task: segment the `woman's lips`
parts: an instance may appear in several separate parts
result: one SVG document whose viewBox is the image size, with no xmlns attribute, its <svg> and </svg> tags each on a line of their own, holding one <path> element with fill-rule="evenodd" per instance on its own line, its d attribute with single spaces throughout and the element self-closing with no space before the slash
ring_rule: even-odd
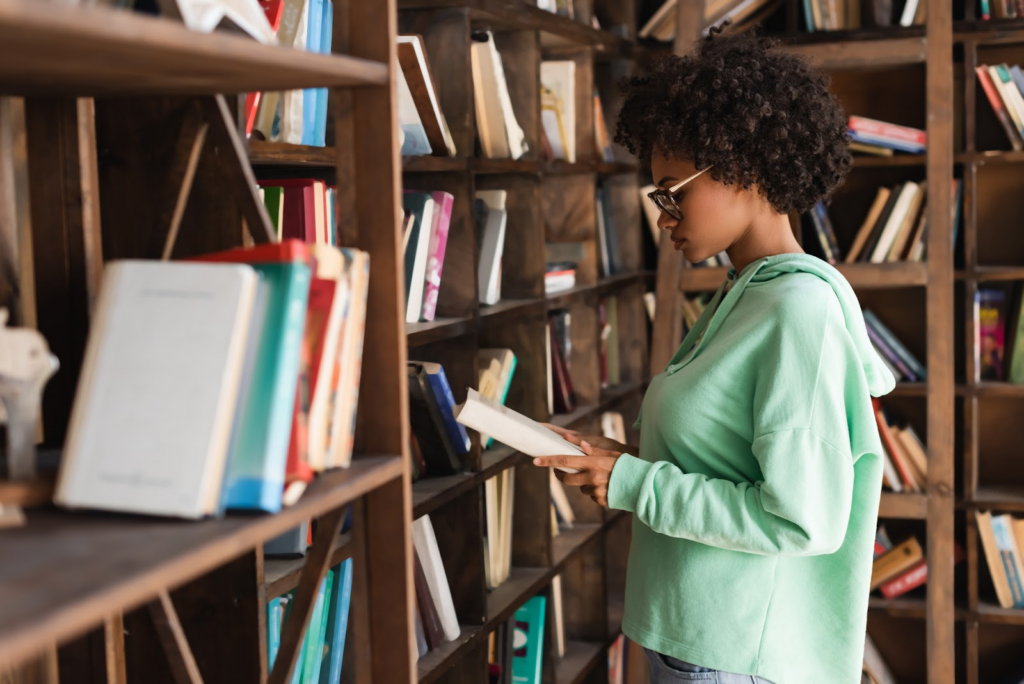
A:
<svg viewBox="0 0 1024 684">
<path fill-rule="evenodd" d="M 686 241 L 686 238 L 670 236 L 674 244 L 674 247 L 677 251 L 681 249 L 683 245 Z"/>
</svg>

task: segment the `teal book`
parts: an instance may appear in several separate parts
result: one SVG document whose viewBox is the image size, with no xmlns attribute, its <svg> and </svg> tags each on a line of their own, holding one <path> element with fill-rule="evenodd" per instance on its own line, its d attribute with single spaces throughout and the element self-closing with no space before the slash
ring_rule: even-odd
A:
<svg viewBox="0 0 1024 684">
<path fill-rule="evenodd" d="M 309 638 L 303 652 L 303 684 L 316 684 L 320 681 L 323 661 L 323 654 L 325 646 L 325 635 L 335 581 L 335 574 L 333 570 L 329 570 L 322 581 L 313 614 L 307 631 Z"/>
<path fill-rule="evenodd" d="M 514 684 L 542 684 L 541 675 L 546 598 L 542 596 L 534 596 L 515 612 L 515 632 L 513 645 L 512 680 Z"/>
<path fill-rule="evenodd" d="M 315 146 L 325 146 L 327 111 L 329 94 L 327 88 L 320 88 L 316 90 L 315 103 L 315 118 L 311 144 Z M 319 52 L 323 54 L 330 54 L 332 49 L 333 23 L 333 0 L 322 0 L 323 6 L 323 12 Z"/>
<path fill-rule="evenodd" d="M 349 559 L 334 568 L 335 581 L 329 607 L 323 650 L 323 663 L 320 671 L 319 684 L 336 684 L 340 681 L 351 598 L 353 571 L 353 560 Z"/>
<path fill-rule="evenodd" d="M 282 607 L 280 598 L 274 598 L 267 604 L 267 625 L 268 647 L 268 658 L 269 666 L 272 668 L 279 650 L 281 633 L 281 617 Z"/>
<path fill-rule="evenodd" d="M 239 405 L 230 443 L 222 497 L 223 506 L 228 509 L 262 511 L 276 513 L 281 509 L 285 478 L 285 471 L 298 378 L 300 353 L 311 277 L 309 248 L 296 239 L 279 243 L 262 245 L 248 249 L 240 249 L 199 257 L 200 261 L 243 263 L 250 264 L 260 276 L 265 305 L 251 376 L 243 379 L 246 391 L 239 396 Z"/>
<path fill-rule="evenodd" d="M 306 52 L 317 53 L 321 52 L 322 26 L 324 12 L 323 8 L 324 0 L 306 0 L 307 16 L 307 27 Z M 314 145 L 314 136 L 316 120 L 318 89 L 314 88 L 303 89 L 302 115 L 303 117 L 301 142 L 305 145 Z"/>
</svg>

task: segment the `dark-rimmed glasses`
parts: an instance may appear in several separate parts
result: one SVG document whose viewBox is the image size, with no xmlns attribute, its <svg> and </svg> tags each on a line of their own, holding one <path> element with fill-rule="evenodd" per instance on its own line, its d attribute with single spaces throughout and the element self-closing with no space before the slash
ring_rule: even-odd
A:
<svg viewBox="0 0 1024 684">
<path fill-rule="evenodd" d="M 661 211 L 678 220 L 682 220 L 683 216 L 680 208 L 676 202 L 675 196 L 682 187 L 711 168 L 710 166 L 700 171 L 699 171 L 666 190 L 660 188 L 647 194 L 648 196 Z"/>
</svg>

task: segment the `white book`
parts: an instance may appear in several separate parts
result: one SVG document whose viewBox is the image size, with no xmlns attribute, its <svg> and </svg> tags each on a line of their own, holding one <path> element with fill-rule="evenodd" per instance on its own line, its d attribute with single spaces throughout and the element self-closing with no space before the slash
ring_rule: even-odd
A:
<svg viewBox="0 0 1024 684">
<path fill-rule="evenodd" d="M 499 573 L 498 577 L 499 583 L 504 583 L 510 576 L 511 562 L 514 493 L 515 487 L 515 468 L 507 468 L 502 471 L 499 490 L 500 494 L 500 518 L 499 523 L 500 527 L 499 536 L 501 543 L 499 549 Z"/>
<path fill-rule="evenodd" d="M 430 593 L 438 612 L 443 632 L 447 641 L 453 641 L 459 638 L 461 632 L 456 615 L 450 588 L 437 543 L 435 533 L 428 515 L 415 520 L 412 526 L 413 540 L 416 553 L 419 556 Z"/>
<path fill-rule="evenodd" d="M 414 35 L 399 35 L 396 40 L 400 44 L 407 44 L 411 46 L 415 55 L 421 79 L 427 85 L 425 89 L 428 96 L 433 117 L 439 123 L 448 155 L 455 156 L 457 152 L 449 127 L 440 106 L 429 67 L 429 61 L 425 52 L 422 36 Z M 405 83 L 405 87 L 411 96 L 407 82 L 403 73 L 402 79 Z M 400 67 L 397 71 L 404 71 Z"/>
<path fill-rule="evenodd" d="M 575 61 L 569 60 L 558 60 L 556 61 L 542 61 L 541 66 L 541 84 L 550 90 L 561 103 L 562 107 L 562 123 L 565 133 L 565 159 L 572 164 L 576 162 L 576 97 L 575 93 L 576 65 Z M 549 134 L 549 143 L 554 144 Z"/>
<path fill-rule="evenodd" d="M 432 199 L 425 201 L 417 243 L 408 245 L 409 249 L 416 248 L 415 257 L 407 304 L 406 323 L 413 323 L 419 322 L 422 312 L 427 262 L 428 262 L 429 245 L 432 237 L 432 231 L 435 227 L 433 217 L 436 206 L 436 202 Z"/>
<path fill-rule="evenodd" d="M 560 575 L 556 575 L 551 582 L 551 588 L 555 628 L 555 639 L 556 651 L 559 658 L 564 657 L 565 651 L 565 640 L 564 617 L 562 594 L 562 584 Z"/>
<path fill-rule="evenodd" d="M 176 8 L 184 23 L 190 30 L 210 34 L 224 23 L 245 33 L 264 44 L 273 45 L 278 44 L 277 36 L 267 20 L 265 12 L 256 0 L 161 0 L 160 5 L 163 10 L 172 9 L 167 13 L 173 15 L 173 8 Z"/>
<path fill-rule="evenodd" d="M 483 398 L 474 389 L 469 388 L 466 402 L 456 407 L 455 416 L 457 421 L 467 427 L 490 435 L 495 439 L 520 452 L 532 457 L 564 455 L 571 456 L 585 456 L 584 452 L 553 431 L 497 402 Z M 566 472 L 579 472 L 575 469 L 558 468 Z"/>
<path fill-rule="evenodd" d="M 891 247 L 899 231 L 905 220 L 915 196 L 919 190 L 918 184 L 913 182 L 907 182 L 902 187 L 898 198 L 870 259 L 871 263 L 881 263 L 885 261 Z"/>
<path fill-rule="evenodd" d="M 501 583 L 498 575 L 500 539 L 499 488 L 499 474 L 486 480 L 484 488 L 486 533 L 485 564 L 485 581 L 488 589 L 494 589 Z"/>
<path fill-rule="evenodd" d="M 869 635 L 865 635 L 864 667 L 868 672 L 872 678 L 880 684 L 898 684 L 897 680 L 882 657 L 873 641 Z"/>
<path fill-rule="evenodd" d="M 471 46 L 471 65 L 474 89 L 474 99 L 479 141 L 485 158 L 508 158 L 512 153 L 505 125 L 498 82 L 495 75 L 501 70 L 502 76 L 501 84 L 504 84 L 503 69 L 499 62 L 496 66 L 495 59 L 500 60 L 493 41 L 493 34 L 487 33 L 487 41 L 474 41 Z"/>
<path fill-rule="evenodd" d="M 481 244 L 478 271 L 478 284 L 480 303 L 487 305 L 495 305 L 500 299 L 500 272 L 504 246 L 507 221 L 507 213 L 504 209 L 492 209 L 488 211 Z"/>
<path fill-rule="evenodd" d="M 487 43 L 491 56 L 490 61 L 491 71 L 484 75 L 491 78 L 496 88 L 503 128 L 509 155 L 513 159 L 520 159 L 528 150 L 525 135 L 516 118 L 509 93 L 501 56 L 494 41 L 493 35 L 489 33 L 490 38 Z"/>
<path fill-rule="evenodd" d="M 902 481 L 897 471 L 889 453 L 883 449 L 883 471 L 885 478 L 888 482 L 893 492 L 898 493 L 903 492 L 904 488 Z"/>
<path fill-rule="evenodd" d="M 136 261 L 119 261 L 107 267 L 88 342 L 71 418 L 55 499 L 60 505 L 199 519 L 216 511 L 219 503 L 233 417 L 235 413 L 258 276 L 248 265 Z"/>
<path fill-rule="evenodd" d="M 900 20 L 900 26 L 908 27 L 912 25 L 918 6 L 919 0 L 907 0 L 902 14 Z"/>
</svg>

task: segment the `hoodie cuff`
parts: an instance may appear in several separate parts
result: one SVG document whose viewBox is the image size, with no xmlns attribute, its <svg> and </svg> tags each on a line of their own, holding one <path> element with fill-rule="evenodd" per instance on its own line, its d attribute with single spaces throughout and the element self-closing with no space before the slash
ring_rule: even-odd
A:
<svg viewBox="0 0 1024 684">
<path fill-rule="evenodd" d="M 635 512 L 642 487 L 647 475 L 653 464 L 628 454 L 623 454 L 617 460 L 613 468 L 609 482 L 608 499 L 609 508 L 631 512 Z"/>
</svg>

